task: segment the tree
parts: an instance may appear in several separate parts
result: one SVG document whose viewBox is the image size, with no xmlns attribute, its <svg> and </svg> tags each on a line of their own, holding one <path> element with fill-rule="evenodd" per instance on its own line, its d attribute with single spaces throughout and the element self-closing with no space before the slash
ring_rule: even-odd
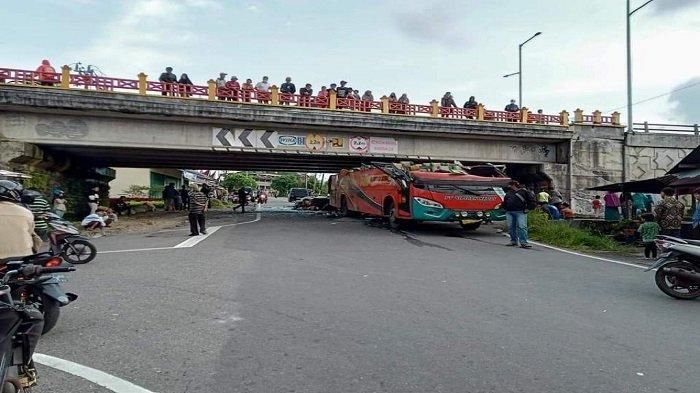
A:
<svg viewBox="0 0 700 393">
<path fill-rule="evenodd" d="M 236 190 L 242 187 L 247 187 L 256 188 L 257 184 L 256 180 L 251 176 L 246 173 L 240 172 L 235 173 L 231 173 L 227 174 L 221 184 L 230 191 Z"/>
<path fill-rule="evenodd" d="M 129 186 L 126 190 L 122 191 L 130 196 L 137 197 L 146 197 L 148 196 L 148 192 L 150 187 L 148 186 L 134 184 Z"/>
<path fill-rule="evenodd" d="M 298 187 L 300 182 L 299 176 L 295 174 L 284 174 L 272 180 L 271 187 L 277 191 L 279 195 L 283 196 L 288 194 L 290 189 L 293 188 Z"/>
</svg>

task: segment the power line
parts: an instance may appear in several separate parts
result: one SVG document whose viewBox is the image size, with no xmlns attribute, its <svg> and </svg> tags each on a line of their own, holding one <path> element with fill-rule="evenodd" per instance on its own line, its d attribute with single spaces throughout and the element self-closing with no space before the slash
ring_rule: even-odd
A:
<svg viewBox="0 0 700 393">
<path fill-rule="evenodd" d="M 639 104 L 651 101 L 660 98 L 670 95 L 676 92 L 684 90 L 695 86 L 700 85 L 700 81 L 698 81 L 685 86 L 683 86 L 678 88 L 662 94 L 644 99 L 640 101 L 635 102 L 632 104 L 633 106 Z M 624 106 L 618 107 L 605 112 L 610 112 L 626 108 L 628 106 Z"/>
</svg>

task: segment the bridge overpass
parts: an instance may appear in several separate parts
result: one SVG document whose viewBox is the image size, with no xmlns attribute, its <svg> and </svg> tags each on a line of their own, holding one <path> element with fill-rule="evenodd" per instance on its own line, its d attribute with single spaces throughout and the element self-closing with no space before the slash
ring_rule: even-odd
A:
<svg viewBox="0 0 700 393">
<path fill-rule="evenodd" d="M 69 172 L 71 167 L 158 167 L 250 170 L 333 171 L 371 161 L 461 161 L 467 163 L 489 162 L 509 165 L 511 172 L 546 173 L 561 190 L 582 201 L 589 197 L 584 188 L 621 180 L 651 177 L 673 165 L 699 143 L 696 134 L 669 135 L 651 133 L 625 134 L 617 113 L 607 117 L 596 111 L 588 115 L 577 109 L 570 118 L 566 111 L 553 115 L 532 114 L 525 108 L 517 112 L 492 111 L 480 104 L 475 109 L 446 108 L 433 101 L 428 105 L 407 105 L 388 101 L 384 96 L 377 102 L 342 99 L 332 94 L 328 97 L 284 95 L 273 86 L 270 93 L 222 90 L 212 81 L 206 86 L 182 86 L 150 81 L 142 74 L 134 80 L 69 74 L 65 67 L 62 72 L 48 76 L 50 86 L 38 85 L 47 78 L 28 71 L 0 69 L 0 166 L 28 165 L 52 172 Z"/>
</svg>

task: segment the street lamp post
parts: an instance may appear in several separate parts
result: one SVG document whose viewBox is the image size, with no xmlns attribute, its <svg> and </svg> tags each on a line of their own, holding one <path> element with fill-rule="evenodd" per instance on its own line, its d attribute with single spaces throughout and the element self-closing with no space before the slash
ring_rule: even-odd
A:
<svg viewBox="0 0 700 393">
<path fill-rule="evenodd" d="M 632 94 L 632 73 L 631 50 L 631 16 L 636 12 L 655 0 L 649 0 L 630 12 L 630 0 L 626 0 L 626 46 L 627 68 L 627 107 L 628 123 L 627 132 L 634 132 L 633 123 Z"/>
<path fill-rule="evenodd" d="M 502 76 L 505 78 L 515 75 L 518 75 L 518 84 L 519 98 L 518 103 L 521 108 L 523 107 L 522 88 L 522 49 L 524 45 L 536 37 L 542 34 L 541 32 L 538 32 L 519 45 L 518 53 L 519 61 L 518 72 L 513 73 Z"/>
</svg>

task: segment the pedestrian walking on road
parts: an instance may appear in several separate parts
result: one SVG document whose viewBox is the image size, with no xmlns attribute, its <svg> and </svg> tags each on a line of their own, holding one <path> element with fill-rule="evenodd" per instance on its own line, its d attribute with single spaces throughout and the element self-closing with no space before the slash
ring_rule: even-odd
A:
<svg viewBox="0 0 700 393">
<path fill-rule="evenodd" d="M 248 193 L 245 187 L 240 187 L 237 193 L 239 205 L 235 206 L 233 209 L 233 211 L 240 207 L 241 209 L 241 213 L 244 214 L 245 212 L 245 207 L 247 203 L 247 199 Z"/>
<path fill-rule="evenodd" d="M 189 213 L 188 217 L 190 225 L 191 232 L 189 236 L 197 236 L 200 234 L 206 234 L 205 219 L 205 214 L 207 210 L 208 200 L 207 196 L 202 193 L 197 185 L 192 185 L 189 197 Z"/>
<path fill-rule="evenodd" d="M 674 198 L 675 192 L 673 188 L 667 187 L 661 190 L 661 196 L 663 199 L 655 209 L 656 218 L 661 228 L 661 234 L 669 236 L 680 237 L 680 233 L 685 207 L 681 202 Z"/>
<path fill-rule="evenodd" d="M 179 191 L 182 202 L 182 210 L 188 210 L 189 208 L 189 191 L 185 185 L 183 184 L 180 190 Z"/>
<path fill-rule="evenodd" d="M 644 244 L 644 255 L 645 259 L 653 258 L 657 258 L 657 249 L 655 243 L 655 239 L 659 234 L 661 230 L 659 224 L 655 222 L 653 214 L 649 213 L 645 213 L 641 216 L 644 221 L 639 227 L 638 230 Z"/>
<path fill-rule="evenodd" d="M 531 193 L 521 186 L 519 182 L 515 181 L 510 181 L 509 188 L 505 196 L 502 206 L 506 213 L 506 218 L 510 239 L 510 246 L 519 246 L 523 248 L 532 248 L 528 243 L 527 212 L 535 206 L 535 201 Z"/>
</svg>

